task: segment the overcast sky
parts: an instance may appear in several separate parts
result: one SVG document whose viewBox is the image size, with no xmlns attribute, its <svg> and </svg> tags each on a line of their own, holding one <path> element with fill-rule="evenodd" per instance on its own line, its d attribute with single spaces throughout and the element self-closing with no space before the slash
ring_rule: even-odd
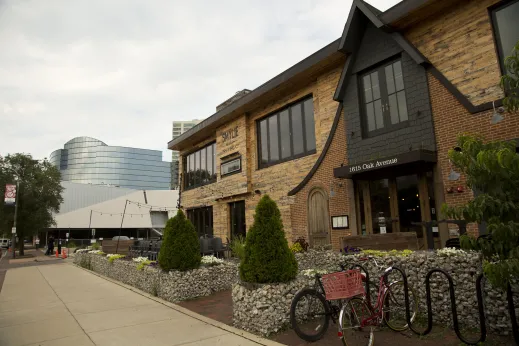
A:
<svg viewBox="0 0 519 346">
<path fill-rule="evenodd" d="M 173 120 L 203 119 L 213 114 L 216 106 L 243 88 L 253 89 L 339 37 L 346 21 L 352 0 L 196 0 L 184 1 L 162 0 L 0 0 L 0 154 L 26 152 L 39 159 L 49 156 L 52 151 L 63 147 L 65 142 L 77 136 L 91 136 L 112 145 L 162 150 L 164 159 L 170 162 L 171 156 L 166 144 L 171 138 Z M 367 2 L 385 11 L 400 0 L 371 0 Z"/>
</svg>

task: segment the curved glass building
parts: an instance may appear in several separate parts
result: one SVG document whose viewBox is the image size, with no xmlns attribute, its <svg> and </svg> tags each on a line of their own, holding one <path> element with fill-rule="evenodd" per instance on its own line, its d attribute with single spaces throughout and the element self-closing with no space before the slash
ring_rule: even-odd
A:
<svg viewBox="0 0 519 346">
<path fill-rule="evenodd" d="M 171 180 L 171 166 L 169 162 L 162 161 L 162 151 L 113 146 L 109 146 L 103 142 L 89 137 L 76 137 L 65 144 L 63 149 L 59 149 L 51 153 L 49 161 L 61 171 L 61 180 L 79 183 L 98 185 L 109 185 L 137 189 L 169 189 Z"/>
</svg>

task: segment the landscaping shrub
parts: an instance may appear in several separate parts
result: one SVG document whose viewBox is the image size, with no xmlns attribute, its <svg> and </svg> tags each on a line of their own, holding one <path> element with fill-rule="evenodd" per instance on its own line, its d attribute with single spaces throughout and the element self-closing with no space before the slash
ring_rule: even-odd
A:
<svg viewBox="0 0 519 346">
<path fill-rule="evenodd" d="M 306 241 L 304 237 L 299 237 L 294 243 L 293 245 L 298 244 L 301 246 L 302 250 L 302 251 L 306 252 L 308 249 L 309 245 Z"/>
<path fill-rule="evenodd" d="M 279 209 L 276 204 L 268 195 L 264 195 L 261 199 L 256 208 L 256 212 L 254 216 L 254 223 L 248 232 L 246 237 L 245 256 L 240 265 L 240 278 L 246 282 L 264 283 L 281 282 L 287 282 L 295 278 L 297 273 L 298 267 L 294 254 L 290 250 L 286 239 Z"/>
<path fill-rule="evenodd" d="M 291 245 L 290 250 L 294 253 L 300 253 L 304 251 L 301 245 L 302 244 L 295 242 L 297 243 L 292 244 L 292 247 Z"/>
<path fill-rule="evenodd" d="M 177 214 L 174 218 L 169 219 L 164 230 L 164 237 L 159 254 L 158 259 L 159 264 L 162 269 L 168 271 L 174 269 L 182 271 L 199 268 L 201 260 L 199 239 L 193 225 L 185 216 L 182 210 L 178 210 Z"/>
<path fill-rule="evenodd" d="M 67 246 L 67 248 L 75 248 L 78 246 L 74 243 L 76 242 L 70 241 L 66 244 Z"/>
<path fill-rule="evenodd" d="M 101 245 L 100 244 L 96 242 L 97 243 L 92 243 L 90 247 L 91 247 L 91 249 L 95 250 L 99 250 L 101 249 Z"/>
<path fill-rule="evenodd" d="M 231 241 L 230 248 L 233 255 L 237 257 L 242 261 L 245 255 L 245 238 L 241 236 L 237 236 Z"/>
</svg>

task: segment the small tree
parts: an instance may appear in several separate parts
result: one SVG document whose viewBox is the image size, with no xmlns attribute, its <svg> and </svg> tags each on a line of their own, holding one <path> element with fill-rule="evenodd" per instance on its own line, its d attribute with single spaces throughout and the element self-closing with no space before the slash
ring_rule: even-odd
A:
<svg viewBox="0 0 519 346">
<path fill-rule="evenodd" d="M 460 219 L 464 219 L 468 222 L 487 223 L 488 236 L 477 239 L 466 236 L 461 236 L 461 246 L 465 249 L 473 249 L 482 251 L 485 259 L 484 266 L 484 273 L 492 284 L 497 287 L 505 288 L 512 278 L 519 278 L 519 156 L 516 151 L 514 142 L 495 142 L 485 143 L 480 136 L 460 135 L 458 139 L 458 145 L 461 151 L 449 150 L 449 157 L 455 166 L 464 173 L 467 179 L 467 185 L 473 190 L 477 192 L 475 198 L 463 206 L 451 207 L 444 205 L 443 210 L 448 216 Z"/>
<path fill-rule="evenodd" d="M 198 268 L 201 262 L 200 247 L 198 236 L 193 225 L 185 216 L 182 210 L 178 210 L 177 214 L 174 218 L 169 219 L 164 230 L 164 239 L 159 253 L 158 260 L 160 267 L 164 270 L 168 271 L 174 269 L 182 271 Z"/>
<path fill-rule="evenodd" d="M 505 92 L 506 96 L 503 101 L 505 108 L 510 112 L 514 112 L 519 110 L 519 40 L 512 51 L 510 56 L 506 57 L 505 62 L 504 60 L 505 69 L 507 73 L 501 77 L 500 83 L 501 87 Z"/>
<path fill-rule="evenodd" d="M 288 282 L 296 277 L 298 267 L 294 254 L 290 251 L 285 235 L 281 218 L 280 212 L 276 204 L 268 195 L 264 195 L 261 199 L 257 206 L 253 224 L 246 236 L 245 255 L 240 265 L 240 276 L 243 281 L 259 283 Z"/>
</svg>

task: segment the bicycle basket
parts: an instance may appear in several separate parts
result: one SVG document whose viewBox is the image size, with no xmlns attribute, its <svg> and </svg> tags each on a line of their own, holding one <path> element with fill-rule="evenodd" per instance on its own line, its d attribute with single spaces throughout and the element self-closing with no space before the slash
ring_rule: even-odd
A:
<svg viewBox="0 0 519 346">
<path fill-rule="evenodd" d="M 351 297 L 366 294 L 362 282 L 362 277 L 359 270 L 349 270 L 347 271 L 337 272 L 324 275 L 321 277 L 327 300 L 331 300 L 351 298 Z"/>
</svg>

